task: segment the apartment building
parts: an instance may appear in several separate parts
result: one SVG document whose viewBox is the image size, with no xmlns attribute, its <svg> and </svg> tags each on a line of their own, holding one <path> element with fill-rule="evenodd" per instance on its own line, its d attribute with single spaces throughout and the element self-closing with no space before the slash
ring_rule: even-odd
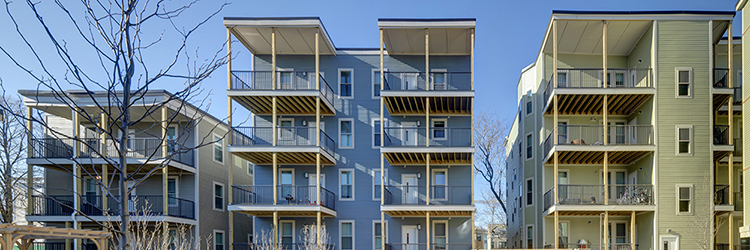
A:
<svg viewBox="0 0 750 250">
<path fill-rule="evenodd" d="M 265 242 L 281 243 L 284 249 L 298 249 L 306 242 L 300 237 L 305 227 L 317 232 L 325 228 L 329 238 L 327 244 L 339 249 L 473 249 L 473 222 L 475 209 L 473 203 L 473 67 L 475 19 L 379 19 L 380 48 L 337 48 L 319 18 L 297 17 L 268 18 L 224 17 L 228 41 L 236 39 L 252 56 L 251 69 L 235 69 L 229 66 L 227 91 L 229 111 L 238 105 L 253 114 L 252 126 L 233 126 L 228 153 L 255 164 L 255 184 L 241 185 L 231 179 L 230 220 L 246 215 L 253 216 L 253 237 L 246 237 L 231 229 L 234 249 L 250 249 Z"/>
<path fill-rule="evenodd" d="M 172 94 L 162 90 L 150 90 L 143 95 L 144 104 L 131 107 L 131 114 L 139 118 L 162 103 L 167 103 L 151 115 L 146 116 L 129 131 L 127 159 L 130 171 L 141 176 L 162 164 L 167 165 L 139 185 L 129 180 L 125 185 L 136 188 L 131 194 L 128 205 L 132 221 L 143 221 L 147 223 L 166 222 L 173 240 L 179 240 L 178 229 L 181 225 L 187 227 L 187 239 L 201 239 L 201 244 L 205 244 L 205 239 L 212 237 L 213 249 L 228 249 L 229 237 L 224 233 L 229 230 L 227 204 L 229 192 L 229 171 L 234 168 L 234 183 L 252 184 L 252 165 L 240 159 L 232 161 L 235 165 L 230 165 L 230 155 L 224 150 L 228 145 L 225 137 L 229 127 L 219 119 L 182 100 L 171 98 Z M 36 136 L 30 139 L 29 155 L 26 162 L 34 171 L 43 171 L 44 181 L 43 194 L 35 192 L 30 195 L 26 220 L 53 227 L 103 230 L 99 223 L 119 217 L 119 199 L 108 195 L 90 178 L 99 178 L 106 184 L 120 182 L 108 160 L 118 159 L 117 144 L 114 139 L 99 131 L 107 126 L 107 118 L 99 105 L 109 102 L 107 92 L 67 91 L 72 100 L 92 119 L 84 119 L 82 113 L 73 112 L 55 93 L 35 90 L 19 90 L 29 114 L 42 114 L 50 128 L 43 131 L 31 131 Z M 94 245 L 79 241 L 56 242 L 52 241 L 40 243 L 49 249 L 96 249 Z M 234 231 L 245 233 L 252 231 L 251 219 L 247 217 L 235 219 Z M 109 191 L 118 194 L 120 186 L 113 184 Z M 208 144 L 192 151 L 181 150 L 202 145 Z M 174 120 L 167 126 L 162 125 L 167 119 Z M 98 121 L 98 130 L 91 120 Z M 165 163 L 166 156 L 171 156 L 171 160 Z M 109 155 L 105 160 L 101 155 Z M 39 129 L 35 124 L 32 129 Z"/>
<path fill-rule="evenodd" d="M 750 242 L 739 237 L 739 228 L 742 224 L 743 199 L 742 148 L 742 111 L 740 107 L 742 79 L 740 41 L 731 34 L 734 11 L 553 11 L 538 54 L 533 63 L 522 70 L 518 83 L 518 110 L 507 142 L 508 246 L 512 248 L 677 249 L 702 249 L 697 243 L 702 238 L 717 249 L 744 249 Z"/>
</svg>

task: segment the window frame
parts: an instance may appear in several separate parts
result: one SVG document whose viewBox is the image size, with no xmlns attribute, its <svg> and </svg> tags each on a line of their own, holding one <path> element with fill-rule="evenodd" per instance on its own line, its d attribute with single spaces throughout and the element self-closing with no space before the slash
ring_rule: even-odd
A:
<svg viewBox="0 0 750 250">
<path fill-rule="evenodd" d="M 353 149 L 355 146 L 355 130 L 354 125 L 355 123 L 353 118 L 339 118 L 338 121 L 338 148 L 341 149 Z M 351 125 L 351 132 L 346 134 L 351 134 L 351 146 L 342 146 L 342 142 L 341 144 L 342 138 L 342 122 L 344 122 L 345 121 L 349 121 Z"/>
<path fill-rule="evenodd" d="M 693 215 L 694 213 L 695 202 L 694 191 L 694 185 L 692 184 L 675 184 L 675 189 L 676 193 L 675 199 L 676 211 L 676 215 Z M 681 212 L 680 209 L 679 204 L 682 199 L 680 199 L 680 189 L 682 188 L 688 188 L 689 190 L 690 198 L 688 199 L 689 203 L 689 211 L 687 212 Z"/>
<path fill-rule="evenodd" d="M 277 184 L 278 186 L 285 185 L 289 185 L 293 186 L 296 185 L 295 174 L 295 168 L 278 168 L 277 171 L 278 171 L 277 175 L 278 177 Z M 281 184 L 282 172 L 286 172 L 284 171 L 290 171 L 291 173 L 291 179 L 292 183 L 290 184 Z"/>
<path fill-rule="evenodd" d="M 214 141 L 212 144 L 213 145 L 212 150 L 212 161 L 221 165 L 225 164 L 224 158 L 225 160 L 225 151 L 224 138 L 215 133 L 212 133 Z M 216 160 L 217 152 L 217 144 L 220 148 L 221 154 L 221 161 Z M 216 139 L 217 137 L 221 139 L 217 140 Z"/>
<path fill-rule="evenodd" d="M 356 247 L 356 239 L 355 235 L 356 235 L 355 225 L 355 221 L 353 220 L 339 220 L 339 226 L 338 230 L 339 234 L 339 249 L 344 250 L 342 244 L 344 235 L 342 235 L 342 230 L 344 222 L 345 223 L 350 223 L 351 225 L 351 236 L 346 236 L 352 238 L 352 246 L 351 250 L 354 250 Z"/>
<path fill-rule="evenodd" d="M 445 176 L 445 183 L 444 185 L 446 189 L 445 197 L 443 198 L 439 198 L 435 197 L 435 192 L 431 192 L 431 196 L 433 196 L 429 198 L 432 200 L 439 201 L 446 201 L 449 199 L 448 194 L 449 196 L 448 190 L 447 190 L 449 186 L 448 180 L 449 180 L 448 168 L 435 168 L 431 170 L 431 172 L 430 187 L 437 186 L 435 183 L 436 177 L 435 179 L 436 173 L 437 172 L 444 172 Z M 435 189 L 430 189 L 433 190 Z"/>
<path fill-rule="evenodd" d="M 525 148 L 524 148 L 526 156 L 525 160 L 533 159 L 534 157 L 534 145 L 532 144 L 529 144 L 529 137 L 531 137 L 531 140 L 533 144 L 534 140 L 534 136 L 533 132 L 525 135 L 524 140 Z M 531 149 L 531 152 L 529 152 L 529 149 Z"/>
<path fill-rule="evenodd" d="M 380 78 L 380 74 L 375 73 L 377 72 L 381 72 L 379 68 L 372 68 L 371 73 L 371 98 L 374 99 L 380 99 L 381 95 L 382 97 L 382 93 L 381 91 L 380 96 L 376 96 L 375 94 L 376 86 L 375 88 L 376 83 L 377 82 L 375 82 L 377 78 Z M 388 72 L 388 69 L 386 68 L 382 71 L 387 72 Z M 384 87 L 382 87 L 381 90 L 384 90 Z M 382 82 L 379 84 L 382 85 Z"/>
<path fill-rule="evenodd" d="M 355 173 L 354 168 L 342 168 L 340 169 L 339 170 L 338 178 L 339 194 L 338 192 L 339 201 L 354 201 L 355 199 L 355 190 L 356 186 L 355 181 Z M 351 185 L 351 198 L 343 198 L 342 193 L 343 195 L 342 189 L 344 184 L 342 184 L 342 173 L 345 172 L 350 172 L 351 182 L 350 187 Z"/>
<path fill-rule="evenodd" d="M 680 156 L 693 156 L 694 138 L 694 129 L 693 125 L 676 125 L 675 128 L 675 155 Z M 690 138 L 688 140 L 689 145 L 688 148 L 688 153 L 681 153 L 679 148 L 681 140 L 680 139 L 680 129 L 688 129 Z"/>
<path fill-rule="evenodd" d="M 446 249 L 449 248 L 449 243 L 450 245 L 449 238 L 449 233 L 450 229 L 449 225 L 448 220 L 433 220 L 432 223 L 431 227 L 432 226 L 431 231 L 433 232 L 430 232 L 432 240 L 432 244 L 438 244 L 436 239 L 435 232 L 436 227 L 435 225 L 439 223 L 444 223 L 445 225 L 445 236 L 446 242 L 442 244 L 446 244 Z"/>
<path fill-rule="evenodd" d="M 372 186 L 373 190 L 372 195 L 372 200 L 375 201 L 379 201 L 382 199 L 376 197 L 377 190 L 375 186 L 377 185 L 376 182 L 376 180 L 380 180 L 380 169 L 373 169 L 372 172 Z M 388 169 L 384 169 L 384 177 L 386 184 L 388 181 Z M 374 173 L 378 172 L 378 174 L 377 175 Z M 381 186 L 385 186 L 382 184 L 381 182 Z"/>
<path fill-rule="evenodd" d="M 224 230 L 213 229 L 213 241 L 212 246 L 213 244 L 213 249 L 215 250 L 217 245 L 216 238 L 219 238 L 215 236 L 217 233 L 221 233 L 222 237 L 222 242 L 221 247 L 222 245 L 222 250 L 226 250 L 225 245 L 226 247 L 225 241 L 226 243 L 226 235 Z"/>
<path fill-rule="evenodd" d="M 354 97 L 354 69 L 352 68 L 338 68 L 338 72 L 337 76 L 338 80 L 338 95 L 339 99 L 353 99 Z M 349 85 L 351 85 L 350 90 L 350 96 L 342 96 L 341 89 L 342 84 L 341 79 L 341 72 L 345 72 L 346 71 L 350 72 L 350 80 L 351 78 Z"/>
<path fill-rule="evenodd" d="M 534 205 L 534 186 L 533 177 L 529 177 L 531 178 L 526 178 L 524 184 L 524 190 L 526 197 L 524 203 L 526 207 L 530 207 Z M 531 184 L 531 191 L 528 190 L 529 186 L 528 186 L 530 182 Z M 531 201 L 531 204 L 529 204 L 529 201 Z"/>
<path fill-rule="evenodd" d="M 675 97 L 678 98 L 693 98 L 694 82 L 693 68 L 691 67 L 675 67 Z M 685 84 L 680 82 L 679 75 L 680 70 L 681 71 L 688 71 L 689 73 L 688 86 L 688 94 L 686 95 L 680 95 L 679 90 L 680 83 L 681 84 Z"/>
<path fill-rule="evenodd" d="M 296 220 L 279 220 L 278 225 L 279 225 L 278 236 L 278 241 L 281 245 L 282 234 L 282 230 L 283 231 L 281 227 L 282 223 L 291 223 L 292 225 L 292 244 L 295 244 L 296 242 Z"/>
<path fill-rule="evenodd" d="M 525 112 L 524 116 L 528 117 L 529 116 L 533 115 L 534 111 L 534 105 L 533 100 L 534 102 L 533 94 L 532 96 L 531 90 L 528 90 L 526 94 L 524 96 L 524 106 L 523 108 Z M 531 106 L 531 108 L 529 108 L 529 103 Z"/>
<path fill-rule="evenodd" d="M 528 247 L 528 242 L 531 241 L 532 245 L 532 249 L 536 247 L 533 247 L 536 245 L 534 241 L 535 236 L 534 225 L 532 224 L 527 224 L 524 228 L 524 237 L 523 241 L 524 247 Z M 531 235 L 528 234 L 530 228 L 531 230 Z M 557 244 L 557 243 L 558 242 L 554 243 Z"/>
<path fill-rule="evenodd" d="M 444 118 L 435 118 L 430 120 L 430 129 L 429 127 L 430 132 L 430 136 L 431 140 L 436 140 L 443 141 L 448 140 L 448 119 Z M 435 126 L 435 122 L 441 122 L 441 120 L 444 124 L 444 126 L 441 130 L 445 131 L 442 138 L 435 137 L 434 131 L 435 133 L 437 130 Z"/>
<path fill-rule="evenodd" d="M 248 176 L 254 177 L 254 172 L 255 172 L 254 170 L 255 164 L 251 163 L 253 162 L 247 161 L 247 169 L 246 174 L 247 172 Z"/>
<path fill-rule="evenodd" d="M 213 199 L 211 199 L 212 204 L 212 208 L 214 211 L 225 212 L 226 208 L 226 186 L 222 183 L 214 181 L 213 182 L 212 195 Z M 217 185 L 222 187 L 222 196 L 220 197 L 222 200 L 222 208 L 220 209 L 216 208 L 216 189 Z"/>
<path fill-rule="evenodd" d="M 371 135 L 372 143 L 372 148 L 374 149 L 378 149 L 382 147 L 382 145 L 380 146 L 376 146 L 375 144 L 376 140 L 375 137 L 376 131 L 382 136 L 383 134 L 381 130 L 380 132 L 380 128 L 378 125 L 376 128 L 375 123 L 376 122 L 380 122 L 380 119 L 378 118 L 373 118 L 371 119 L 372 129 L 372 137 Z M 387 118 L 386 118 L 383 119 L 387 124 L 388 120 Z M 384 129 L 386 127 L 384 123 L 383 125 Z"/>
<path fill-rule="evenodd" d="M 177 202 L 179 198 L 179 180 L 178 176 L 168 176 L 168 180 L 166 181 L 174 180 L 175 186 L 175 204 L 169 204 L 169 197 L 168 182 L 167 185 L 167 190 L 164 191 L 167 192 L 168 202 L 168 206 L 171 207 L 177 207 L 179 204 Z"/>
<path fill-rule="evenodd" d="M 376 231 L 376 224 L 378 224 L 382 222 L 379 220 L 373 220 L 372 226 L 372 230 L 373 234 L 372 235 L 373 249 L 379 249 L 375 246 L 377 246 L 375 238 L 378 237 L 375 233 Z M 386 220 L 383 225 L 385 230 L 385 235 L 378 236 L 382 238 L 382 242 L 386 242 L 387 244 L 388 233 L 389 235 L 388 221 Z"/>
<path fill-rule="evenodd" d="M 295 119 L 293 118 L 278 118 L 278 123 L 276 127 L 277 131 L 277 140 L 280 141 L 291 141 L 295 140 Z M 290 132 L 289 136 L 284 136 L 284 132 L 282 134 L 283 128 L 290 128 L 289 132 Z M 291 122 L 291 126 L 287 127 L 281 125 L 282 122 L 287 122 L 287 121 Z"/>
</svg>

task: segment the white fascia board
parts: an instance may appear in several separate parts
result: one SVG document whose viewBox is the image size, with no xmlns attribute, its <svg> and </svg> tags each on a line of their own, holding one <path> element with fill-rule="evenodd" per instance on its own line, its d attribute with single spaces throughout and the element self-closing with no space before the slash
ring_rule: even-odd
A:
<svg viewBox="0 0 750 250">
<path fill-rule="evenodd" d="M 414 28 L 476 28 L 476 21 L 378 21 L 378 27 L 384 29 Z"/>
</svg>

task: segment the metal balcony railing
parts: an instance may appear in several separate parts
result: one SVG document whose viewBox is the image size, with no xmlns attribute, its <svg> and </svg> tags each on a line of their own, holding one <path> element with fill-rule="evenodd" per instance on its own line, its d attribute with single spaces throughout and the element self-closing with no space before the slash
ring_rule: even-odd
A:
<svg viewBox="0 0 750 250">
<path fill-rule="evenodd" d="M 727 68 L 714 68 L 713 71 L 713 77 L 714 81 L 713 86 L 715 88 L 727 88 L 729 87 L 727 78 L 729 75 L 729 69 Z"/>
<path fill-rule="evenodd" d="M 750 250 L 750 245 L 735 245 L 735 250 Z"/>
<path fill-rule="evenodd" d="M 471 72 L 433 72 L 429 74 L 431 80 L 427 81 L 425 72 L 385 72 L 384 91 L 423 91 L 427 90 L 438 91 L 471 91 Z"/>
<path fill-rule="evenodd" d="M 729 126 L 727 125 L 714 125 L 713 142 L 714 145 L 729 145 Z"/>
<path fill-rule="evenodd" d="M 273 127 L 233 127 L 233 146 L 273 146 Z M 277 146 L 316 146 L 317 127 L 277 127 Z M 320 131 L 321 137 L 321 147 L 330 154 L 334 156 L 335 150 L 335 143 L 331 137 L 327 135 L 324 131 Z"/>
<path fill-rule="evenodd" d="M 386 243 L 386 249 L 391 250 L 471 250 L 471 243 L 432 243 L 428 244 L 424 243 Z"/>
<path fill-rule="evenodd" d="M 427 199 L 426 186 L 407 185 L 395 186 L 391 186 L 385 185 L 385 199 L 384 204 L 389 205 L 425 205 Z M 471 186 L 466 186 L 431 185 L 430 187 L 430 205 L 471 205 L 471 200 L 468 194 L 471 194 Z"/>
<path fill-rule="evenodd" d="M 599 68 L 571 68 L 569 69 L 558 69 L 558 81 L 557 86 L 554 86 L 554 78 L 550 76 L 544 92 L 544 100 L 548 101 L 554 88 L 605 88 L 604 84 L 603 69 Z M 651 68 L 607 68 L 608 77 L 606 87 L 609 88 L 654 88 L 652 77 Z"/>
<path fill-rule="evenodd" d="M 31 215 L 48 216 L 69 216 L 74 210 L 74 196 L 70 195 L 63 195 L 59 196 L 32 196 L 34 203 L 33 211 Z M 80 211 L 87 215 L 120 215 L 119 204 L 119 196 L 109 197 L 105 197 L 98 195 L 81 196 Z M 163 202 L 163 196 L 159 195 L 138 195 L 132 196 L 128 200 L 128 209 L 132 215 L 164 215 Z M 167 214 L 171 216 L 191 219 L 195 219 L 195 211 L 194 202 L 186 199 L 173 197 L 169 197 Z M 108 199 L 107 209 L 103 209 L 103 198 Z"/>
<path fill-rule="evenodd" d="M 119 157 L 119 143 L 107 139 L 106 145 L 102 145 L 100 139 L 83 138 L 75 139 L 39 138 L 35 138 L 31 140 L 32 154 L 32 158 L 72 158 L 74 146 L 77 142 L 80 146 L 80 153 L 79 158 L 100 158 L 104 156 L 110 158 L 115 158 Z M 150 158 L 154 160 L 163 159 L 162 152 L 162 138 L 129 138 L 127 144 L 126 158 Z M 193 150 L 184 149 L 182 144 L 174 140 L 167 140 L 167 148 L 170 159 L 188 165 L 193 166 L 194 162 L 194 154 Z"/>
<path fill-rule="evenodd" d="M 231 90 L 273 90 L 272 77 L 273 75 L 272 71 L 232 71 L 232 81 Z M 276 90 L 316 90 L 315 71 L 277 71 L 277 77 Z M 320 93 L 331 103 L 333 103 L 334 91 L 321 74 L 320 79 Z"/>
<path fill-rule="evenodd" d="M 34 241 L 36 242 L 33 242 L 31 247 L 30 250 L 65 250 L 65 242 L 40 242 Z M 88 248 L 94 250 L 97 248 L 95 247 L 93 248 Z"/>
<path fill-rule="evenodd" d="M 384 127 L 385 137 L 385 146 L 402 147 L 427 147 L 427 128 L 415 127 Z M 449 128 L 443 127 L 434 127 L 429 129 L 429 147 L 470 147 L 471 145 L 472 133 L 471 128 L 463 128 L 453 127 Z"/>
<path fill-rule="evenodd" d="M 278 247 L 274 248 L 272 243 L 267 244 L 257 243 L 232 243 L 235 250 L 264 250 L 268 249 L 289 250 L 303 250 L 318 249 L 314 242 L 309 245 L 302 243 L 279 243 Z M 334 250 L 337 248 L 333 245 L 329 244 L 324 244 L 319 250 Z"/>
<path fill-rule="evenodd" d="M 321 187 L 321 202 L 317 202 L 317 186 L 313 185 L 277 185 L 277 205 L 320 205 L 335 210 L 336 195 L 328 189 Z M 274 186 L 270 185 L 235 185 L 233 188 L 233 204 L 266 205 L 273 205 L 274 197 Z"/>
<path fill-rule="evenodd" d="M 557 129 L 558 133 L 558 140 L 557 145 L 604 145 L 604 125 L 558 125 Z M 608 125 L 607 128 L 607 145 L 654 145 L 653 130 L 653 126 L 649 125 Z M 553 138 L 554 128 L 543 142 L 543 149 L 548 154 L 554 145 Z"/>
<path fill-rule="evenodd" d="M 609 204 L 626 205 L 646 205 L 653 204 L 653 185 L 647 184 L 619 184 L 609 185 L 606 193 L 604 185 L 588 185 L 566 184 L 562 184 L 558 186 L 558 201 L 560 205 L 604 205 L 604 198 L 609 199 Z M 546 210 L 554 204 L 554 189 L 550 189 L 544 195 L 544 209 Z"/>
<path fill-rule="evenodd" d="M 589 243 L 585 244 L 569 243 L 565 243 L 561 242 L 558 243 L 559 249 L 587 249 L 598 250 L 604 246 L 600 243 Z M 631 250 L 631 243 L 610 243 L 609 250 Z M 544 249 L 552 249 L 555 247 L 551 244 L 546 244 L 548 245 L 544 245 Z M 639 245 L 636 243 L 636 250 L 638 249 Z"/>
<path fill-rule="evenodd" d="M 729 205 L 729 194 L 730 190 L 728 185 L 714 185 L 714 204 L 717 205 Z"/>
</svg>

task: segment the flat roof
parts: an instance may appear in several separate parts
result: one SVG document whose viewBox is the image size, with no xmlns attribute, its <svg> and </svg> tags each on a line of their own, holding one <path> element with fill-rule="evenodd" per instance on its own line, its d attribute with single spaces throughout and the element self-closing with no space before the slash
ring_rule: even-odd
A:
<svg viewBox="0 0 750 250">
<path fill-rule="evenodd" d="M 588 14 L 599 15 L 662 15 L 686 14 L 691 15 L 731 15 L 733 16 L 737 13 L 734 11 L 715 11 L 693 10 L 656 10 L 634 11 L 612 11 L 570 10 L 553 10 L 551 14 L 577 14 L 586 15 Z"/>
</svg>

